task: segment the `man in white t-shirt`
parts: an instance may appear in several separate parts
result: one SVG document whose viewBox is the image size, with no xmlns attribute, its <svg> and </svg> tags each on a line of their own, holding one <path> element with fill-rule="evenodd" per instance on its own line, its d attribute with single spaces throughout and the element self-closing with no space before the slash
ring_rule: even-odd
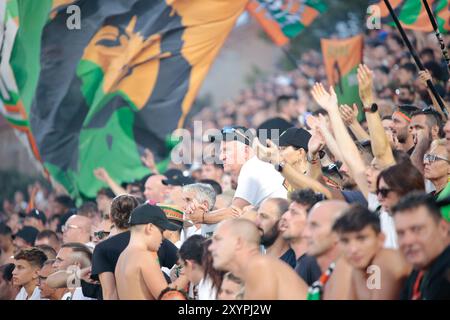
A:
<svg viewBox="0 0 450 320">
<path fill-rule="evenodd" d="M 283 185 L 284 179 L 280 173 L 275 170 L 274 166 L 258 159 L 252 147 L 253 135 L 250 131 L 243 127 L 234 126 L 222 129 L 221 134 L 221 151 L 220 158 L 223 163 L 225 172 L 238 177 L 236 191 L 230 207 L 217 210 L 204 214 L 209 211 L 205 205 L 191 206 L 186 212 L 191 220 L 195 223 L 214 224 L 226 219 L 239 216 L 243 208 L 249 205 L 259 206 L 263 200 L 270 197 L 287 198 L 287 190 Z"/>
<path fill-rule="evenodd" d="M 40 291 L 38 285 L 39 277 L 38 273 L 47 259 L 45 253 L 39 249 L 35 248 L 27 248 L 19 251 L 14 257 L 14 261 L 15 267 L 12 273 L 13 277 L 13 284 L 21 288 L 15 299 L 16 300 L 41 300 Z"/>
</svg>

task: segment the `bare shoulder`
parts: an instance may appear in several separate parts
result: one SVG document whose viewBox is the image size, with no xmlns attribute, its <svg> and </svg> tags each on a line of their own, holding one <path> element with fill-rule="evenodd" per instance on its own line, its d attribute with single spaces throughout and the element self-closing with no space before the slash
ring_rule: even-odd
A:
<svg viewBox="0 0 450 320">
<path fill-rule="evenodd" d="M 375 257 L 372 264 L 376 265 L 385 270 L 390 270 L 395 273 L 398 274 L 408 273 L 410 271 L 410 267 L 402 254 L 398 250 L 383 248 L 379 252 Z"/>
</svg>

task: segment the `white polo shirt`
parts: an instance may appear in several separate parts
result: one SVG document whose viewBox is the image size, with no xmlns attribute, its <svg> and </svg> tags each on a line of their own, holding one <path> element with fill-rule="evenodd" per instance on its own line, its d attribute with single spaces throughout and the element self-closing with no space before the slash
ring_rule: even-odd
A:
<svg viewBox="0 0 450 320">
<path fill-rule="evenodd" d="M 287 199 L 287 189 L 283 186 L 284 178 L 278 171 L 276 171 L 273 165 L 260 160 L 255 155 L 243 165 L 239 174 L 237 188 L 234 197 L 242 198 L 247 201 L 252 205 L 259 206 L 264 199 L 269 198 L 282 198 Z"/>
<path fill-rule="evenodd" d="M 21 288 L 15 299 L 16 300 L 41 300 L 40 294 L 40 290 L 38 286 L 36 286 L 30 298 L 28 298 L 28 295 L 24 287 Z"/>
</svg>

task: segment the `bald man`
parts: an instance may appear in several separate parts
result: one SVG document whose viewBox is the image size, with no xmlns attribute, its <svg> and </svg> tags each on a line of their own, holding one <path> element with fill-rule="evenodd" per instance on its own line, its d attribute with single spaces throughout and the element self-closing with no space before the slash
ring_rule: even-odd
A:
<svg viewBox="0 0 450 320">
<path fill-rule="evenodd" d="M 72 215 L 65 224 L 62 228 L 63 234 L 63 243 L 81 243 L 87 245 L 91 249 L 93 249 L 95 245 L 94 243 L 90 242 L 91 238 L 91 230 L 92 224 L 90 219 L 84 216 L 76 215 Z"/>
<path fill-rule="evenodd" d="M 255 224 L 248 220 L 239 218 L 239 219 L 226 220 L 220 223 L 214 233 L 212 243 L 209 248 L 213 258 L 213 265 L 215 269 L 232 272 L 237 277 L 243 280 L 245 284 L 245 289 L 244 300 L 305 300 L 307 293 L 307 286 L 303 280 L 285 263 L 274 257 L 263 255 L 259 252 L 260 238 L 260 233 Z"/>
<path fill-rule="evenodd" d="M 351 296 L 351 284 L 352 268 L 349 263 L 345 261 L 338 246 L 338 236 L 332 229 L 334 223 L 339 217 L 349 206 L 346 202 L 338 200 L 331 200 L 327 201 L 322 201 L 313 206 L 308 216 L 306 228 L 304 229 L 303 236 L 307 243 L 307 254 L 316 257 L 318 263 L 322 272 L 322 276 L 308 289 L 308 300 L 323 300 L 349 299 Z"/>
<path fill-rule="evenodd" d="M 145 186 L 144 195 L 146 199 L 150 204 L 163 203 L 167 194 L 169 190 L 168 186 L 164 185 L 161 181 L 168 179 L 163 175 L 152 175 L 146 180 Z"/>
</svg>

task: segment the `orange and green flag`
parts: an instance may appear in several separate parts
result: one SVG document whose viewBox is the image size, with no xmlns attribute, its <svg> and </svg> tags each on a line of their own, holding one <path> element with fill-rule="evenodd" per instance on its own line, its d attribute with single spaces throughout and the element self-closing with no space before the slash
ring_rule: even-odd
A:
<svg viewBox="0 0 450 320">
<path fill-rule="evenodd" d="M 139 160 L 146 147 L 152 150 L 157 162 L 168 157 L 167 137 L 177 128 L 182 126 L 204 78 L 237 19 L 245 9 L 248 0 L 43 0 L 0 0 L 1 46 L 0 84 L 1 112 L 10 124 L 25 134 L 25 138 L 54 179 L 65 187 L 72 196 L 92 198 L 103 184 L 92 175 L 96 167 L 105 167 L 115 181 L 122 182 L 141 178 L 150 172 Z"/>
<path fill-rule="evenodd" d="M 402 24 L 403 28 L 413 30 L 427 32 L 432 32 L 433 28 L 430 21 L 425 7 L 422 0 L 389 0 L 389 1 L 397 16 Z M 450 0 L 427 0 L 437 22 L 440 32 L 444 34 L 448 33 L 450 30 Z M 388 9 L 384 1 L 382 0 L 371 0 L 369 4 L 378 6 L 379 11 L 372 11 L 372 13 L 379 12 L 383 23 L 395 26 Z"/>
<path fill-rule="evenodd" d="M 363 50 L 363 35 L 357 35 L 357 36 L 345 39 L 321 39 L 321 44 L 326 73 L 328 82 L 335 90 L 340 104 L 347 104 L 351 106 L 353 103 L 357 103 L 360 108 L 362 106 L 358 89 L 357 71 L 358 65 L 362 62 Z M 360 112 L 360 118 L 364 114 Z"/>
<path fill-rule="evenodd" d="M 294 38 L 298 35 L 316 19 L 322 13 L 326 11 L 327 7 L 324 0 L 280 0 L 276 1 L 270 0 L 250 0 L 247 6 L 248 11 L 260 24 L 265 31 L 276 45 L 282 46 L 288 43 L 290 39 Z"/>
</svg>

